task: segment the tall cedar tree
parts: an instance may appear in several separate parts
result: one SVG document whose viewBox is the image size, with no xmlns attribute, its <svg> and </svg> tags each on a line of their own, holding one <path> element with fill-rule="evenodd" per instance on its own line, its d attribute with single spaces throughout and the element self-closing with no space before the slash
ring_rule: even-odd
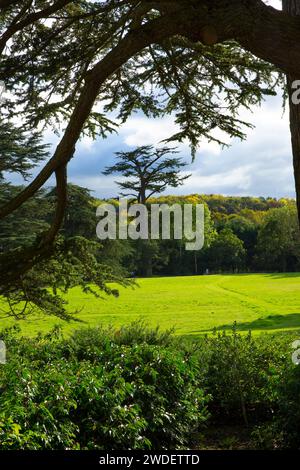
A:
<svg viewBox="0 0 300 470">
<path fill-rule="evenodd" d="M 130 152 L 116 152 L 117 163 L 106 168 L 103 174 L 108 175 L 121 174 L 126 180 L 121 182 L 117 182 L 118 186 L 126 192 L 120 194 L 123 196 L 133 196 L 140 204 L 145 204 L 148 199 L 155 194 L 160 194 L 168 187 L 177 187 L 183 184 L 186 179 L 191 175 L 180 176 L 179 172 L 183 169 L 186 165 L 181 158 L 169 156 L 178 153 L 172 148 L 165 147 L 154 149 L 154 146 L 141 146 Z"/>
</svg>

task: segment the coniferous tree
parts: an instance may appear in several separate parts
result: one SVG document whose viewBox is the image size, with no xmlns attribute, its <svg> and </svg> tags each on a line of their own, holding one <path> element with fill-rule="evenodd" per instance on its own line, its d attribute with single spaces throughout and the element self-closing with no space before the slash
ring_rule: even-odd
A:
<svg viewBox="0 0 300 470">
<path fill-rule="evenodd" d="M 116 152 L 117 162 L 111 166 L 107 167 L 103 173 L 105 175 L 111 175 L 120 174 L 126 181 L 116 182 L 122 191 L 127 191 L 121 196 L 130 196 L 135 198 L 140 204 L 145 204 L 148 199 L 155 194 L 160 194 L 169 187 L 175 188 L 183 184 L 191 175 L 186 175 L 180 176 L 180 171 L 184 169 L 186 165 L 181 158 L 170 156 L 177 153 L 174 149 L 166 147 L 154 149 L 153 146 L 142 146 L 128 152 Z"/>
</svg>

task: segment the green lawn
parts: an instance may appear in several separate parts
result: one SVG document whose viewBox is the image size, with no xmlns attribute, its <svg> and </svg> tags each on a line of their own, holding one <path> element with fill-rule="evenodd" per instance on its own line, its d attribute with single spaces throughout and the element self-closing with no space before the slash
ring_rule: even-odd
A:
<svg viewBox="0 0 300 470">
<path fill-rule="evenodd" d="M 246 331 L 250 329 L 255 333 L 260 332 L 272 332 L 292 330 L 300 330 L 300 274 L 255 274 L 253 275 L 226 275 L 144 279 L 138 280 L 139 288 L 120 288 L 120 298 L 108 297 L 104 300 L 95 299 L 92 295 L 84 295 L 78 287 L 74 289 L 67 295 L 70 311 L 82 309 L 78 315 L 87 325 L 108 324 L 118 325 L 125 324 L 142 317 L 153 326 L 159 324 L 163 329 L 175 326 L 177 334 L 190 335 L 197 335 L 209 332 L 215 327 L 221 329 L 230 329 L 236 320 L 239 330 Z M 45 317 L 31 317 L 27 320 L 18 322 L 25 334 L 32 334 L 38 331 L 47 331 L 56 324 L 62 324 L 66 332 L 79 327 L 78 323 L 65 324 L 57 319 L 45 316 Z M 5 319 L 0 321 L 3 327 L 9 325 L 13 321 Z"/>
</svg>

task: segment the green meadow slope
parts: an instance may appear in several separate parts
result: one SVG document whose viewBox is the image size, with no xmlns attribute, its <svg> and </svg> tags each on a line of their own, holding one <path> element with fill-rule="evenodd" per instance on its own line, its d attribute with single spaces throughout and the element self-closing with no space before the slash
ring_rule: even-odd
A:
<svg viewBox="0 0 300 470">
<path fill-rule="evenodd" d="M 175 327 L 177 335 L 200 335 L 211 331 L 215 328 L 222 330 L 229 330 L 236 321 L 238 330 L 245 331 L 252 330 L 254 334 L 262 332 L 300 331 L 300 274 L 252 274 L 250 275 L 225 275 L 140 279 L 136 288 L 121 288 L 119 298 L 97 299 L 91 295 L 84 295 L 79 288 L 72 289 L 66 297 L 70 311 L 79 310 L 78 318 L 84 321 L 86 326 L 94 326 L 100 324 L 109 324 L 118 325 L 127 324 L 142 317 L 153 326 L 158 324 L 164 329 Z M 77 322 L 65 323 L 56 318 L 44 316 L 40 317 L 32 316 L 25 321 L 18 322 L 24 333 L 30 335 L 40 331 L 46 332 L 55 325 L 60 324 L 66 333 L 80 326 Z M 12 320 L 4 319 L 0 321 L 2 327 L 14 324 Z"/>
</svg>

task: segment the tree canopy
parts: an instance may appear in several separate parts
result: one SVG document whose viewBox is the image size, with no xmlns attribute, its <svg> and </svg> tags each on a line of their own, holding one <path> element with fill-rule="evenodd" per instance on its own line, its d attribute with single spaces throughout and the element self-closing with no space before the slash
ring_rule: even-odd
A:
<svg viewBox="0 0 300 470">
<path fill-rule="evenodd" d="M 226 144 L 226 136 L 244 138 L 246 130 L 251 124 L 239 120 L 239 109 L 260 103 L 265 95 L 274 94 L 278 84 L 283 84 L 283 76 L 279 71 L 295 75 L 300 72 L 300 19 L 266 6 L 261 0 L 163 0 L 159 1 L 141 0 L 70 1 L 62 0 L 25 2 L 16 0 L 0 2 L 1 13 L 0 24 L 0 81 L 4 81 L 7 93 L 1 107 L 1 122 L 10 124 L 17 115 L 24 132 L 36 132 L 50 127 L 60 133 L 61 139 L 55 151 L 29 185 L 0 208 L 0 217 L 7 216 L 36 194 L 54 173 L 57 186 L 56 211 L 48 230 L 31 249 L 20 253 L 17 266 L 6 269 L 1 262 L 0 275 L 2 283 L 11 283 L 49 255 L 63 220 L 67 201 L 67 164 L 74 155 L 77 141 L 85 133 L 94 137 L 111 133 L 135 111 L 140 110 L 148 116 L 158 117 L 171 113 L 180 129 L 168 141 L 190 140 L 193 154 L 202 137 Z"/>
<path fill-rule="evenodd" d="M 116 152 L 117 161 L 114 165 L 107 167 L 103 173 L 105 175 L 110 175 L 119 174 L 126 179 L 123 181 L 117 182 L 118 186 L 126 192 L 121 195 L 134 197 L 140 203 L 144 204 L 152 195 L 161 193 L 168 187 L 177 187 L 183 184 L 190 175 L 180 176 L 179 172 L 187 165 L 179 157 L 171 156 L 177 153 L 175 149 L 166 147 L 154 149 L 153 146 L 142 146 L 128 152 Z"/>
</svg>

